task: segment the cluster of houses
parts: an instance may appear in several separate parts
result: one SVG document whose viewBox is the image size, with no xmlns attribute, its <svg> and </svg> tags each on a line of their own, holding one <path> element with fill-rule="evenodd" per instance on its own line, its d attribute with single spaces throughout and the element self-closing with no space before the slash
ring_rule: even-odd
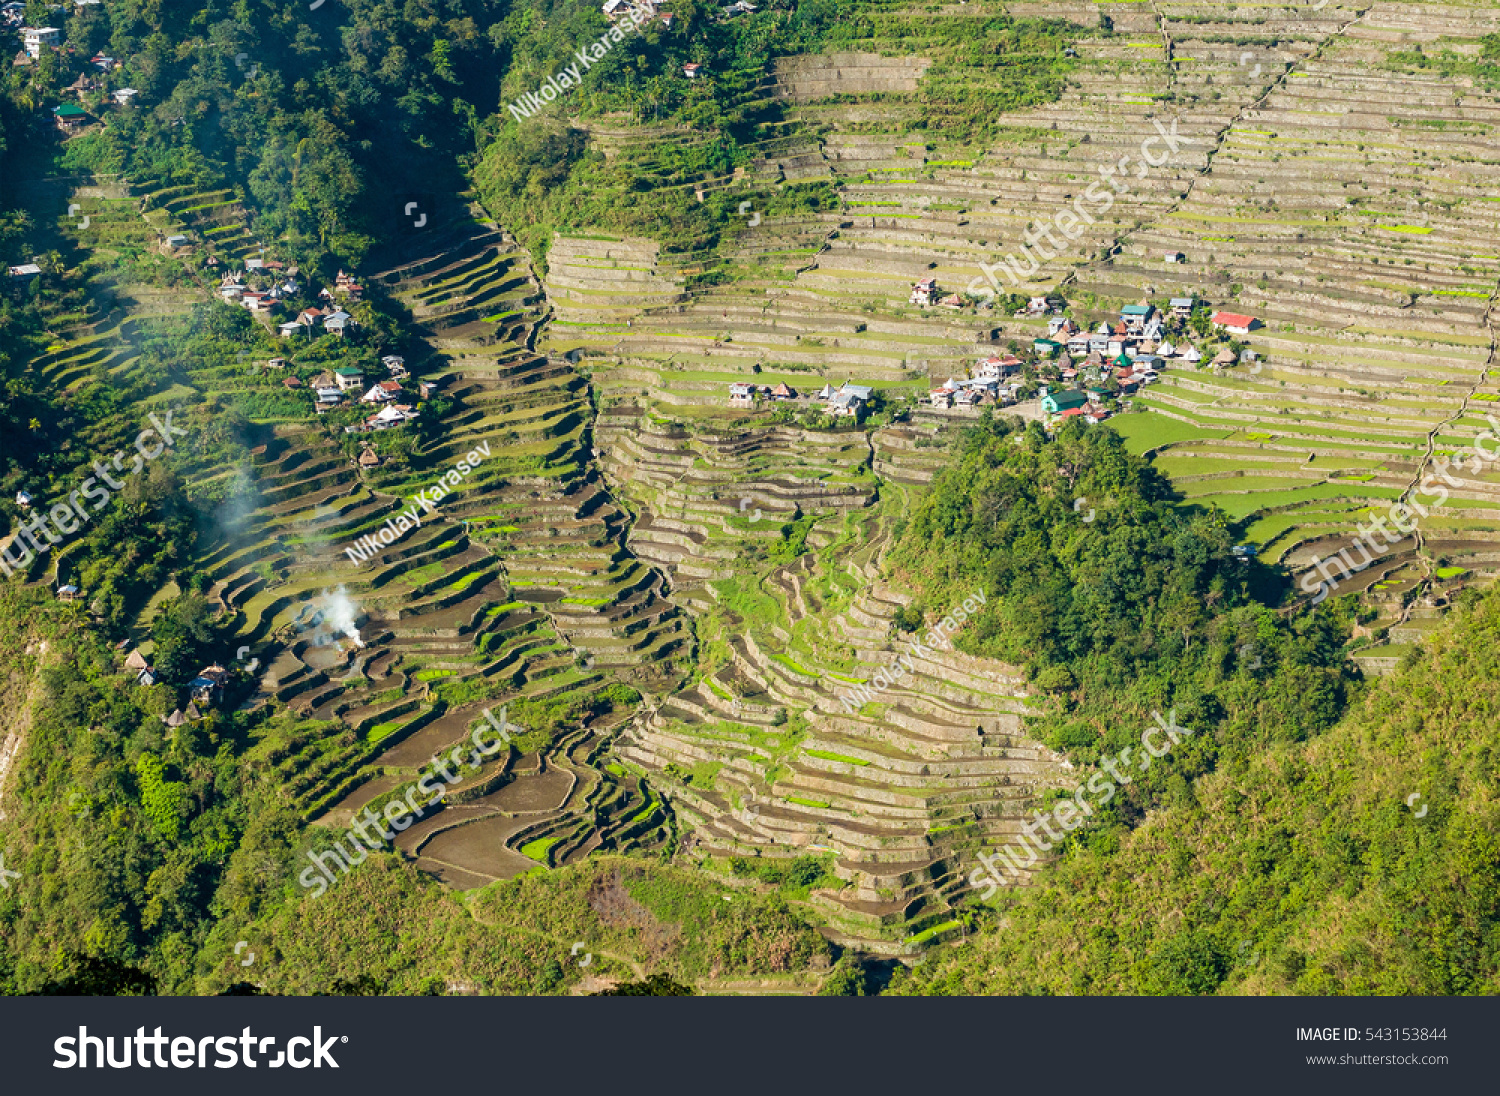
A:
<svg viewBox="0 0 1500 1096">
<path fill-rule="evenodd" d="M 1078 417 L 1094 424 L 1109 417 L 1107 382 L 1112 379 L 1118 395 L 1129 396 L 1158 379 L 1159 371 L 1177 363 L 1198 366 L 1204 359 L 1199 349 L 1188 344 L 1174 345 L 1163 333 L 1169 317 L 1145 301 L 1123 307 L 1115 324 L 1101 322 L 1095 330 L 1085 330 L 1067 316 L 1055 315 L 1047 320 L 1047 337 L 1034 339 L 1031 350 L 1036 358 L 1054 362 L 1062 385 L 1041 386 L 1040 407 L 1054 421 Z M 929 405 L 939 410 L 974 411 L 987 405 L 1004 406 L 1014 403 L 1023 384 L 1014 380 L 1023 370 L 1025 362 L 1015 354 L 993 355 L 978 362 L 969 378 L 949 379 L 929 392 Z M 1254 317 L 1221 311 L 1213 314 L 1210 322 L 1228 334 L 1247 334 L 1259 323 Z M 1172 298 L 1167 309 L 1173 319 L 1190 317 L 1198 303 L 1194 297 Z M 1045 315 L 1053 310 L 1045 298 L 1033 298 L 1020 315 Z M 1233 365 L 1236 356 L 1226 348 L 1213 359 L 1213 365 Z M 1244 351 L 1239 360 L 1254 360 L 1253 351 Z"/>
<path fill-rule="evenodd" d="M 913 286 L 908 302 L 925 308 L 935 305 L 955 310 L 965 307 L 965 299 L 959 294 L 951 294 L 934 302 L 934 298 L 938 292 L 935 277 L 929 277 L 921 280 Z"/>
<path fill-rule="evenodd" d="M 860 418 L 873 396 L 872 386 L 857 385 L 846 382 L 837 389 L 826 383 L 822 389 L 808 397 L 799 396 L 798 392 L 783 382 L 774 386 L 758 385 L 748 382 L 734 382 L 729 385 L 729 406 L 733 408 L 754 408 L 759 397 L 775 402 L 803 400 L 818 407 L 833 418 Z"/>
<path fill-rule="evenodd" d="M 929 402 L 932 407 L 942 410 L 976 410 L 986 406 L 1006 406 L 1015 402 L 1022 383 L 1011 380 L 1022 372 L 1024 361 L 1012 354 L 1002 356 L 992 355 L 978 362 L 971 377 L 958 379 L 950 378 L 929 392 Z"/>
<path fill-rule="evenodd" d="M 602 6 L 601 11 L 611 23 L 618 23 L 630 13 L 644 11 L 645 15 L 636 17 L 638 23 L 642 23 L 647 19 L 654 19 L 668 29 L 674 25 L 675 15 L 669 11 L 661 10 L 657 0 L 608 0 Z M 759 10 L 745 0 L 738 0 L 733 4 L 721 10 L 724 18 L 731 18 L 739 14 Z M 703 67 L 701 63 L 692 62 L 683 65 L 683 74 L 689 78 L 697 78 Z"/>
<path fill-rule="evenodd" d="M 390 377 L 367 387 L 361 370 L 349 366 L 319 374 L 309 385 L 314 396 L 316 412 L 320 415 L 348 406 L 346 399 L 356 404 L 379 409 L 362 421 L 345 427 L 345 433 L 363 433 L 386 430 L 419 419 L 421 410 L 410 402 L 401 382 L 408 377 L 403 358 L 395 355 L 388 355 L 381 360 Z M 436 390 L 436 382 L 422 381 L 417 385 L 420 398 L 429 398 Z M 297 376 L 283 378 L 282 385 L 289 390 L 300 390 L 305 386 Z M 287 362 L 282 358 L 273 358 L 267 364 L 272 368 L 286 368 Z"/>
<path fill-rule="evenodd" d="M 254 313 L 272 313 L 302 291 L 297 266 L 289 267 L 277 260 L 249 259 L 244 273 L 230 272 L 222 275 L 219 291 L 224 300 L 239 304 Z M 358 324 L 341 305 L 359 301 L 363 288 L 341 271 L 333 289 L 324 288 L 318 295 L 323 304 L 299 310 L 295 318 L 277 324 L 278 334 L 284 339 L 321 332 L 342 337 Z M 166 239 L 165 246 L 174 250 L 191 242 L 185 236 L 173 236 Z"/>
<path fill-rule="evenodd" d="M 222 703 L 225 691 L 231 680 L 230 672 L 217 662 L 203 667 L 187 685 L 191 698 L 186 709 L 175 709 L 170 715 L 161 717 L 162 722 L 173 728 L 205 718 L 205 708 L 216 707 Z M 130 651 L 125 660 L 125 668 L 133 673 L 138 686 L 153 686 L 160 682 L 160 676 L 138 648 Z M 127 639 L 120 644 L 121 648 L 129 644 Z"/>
</svg>

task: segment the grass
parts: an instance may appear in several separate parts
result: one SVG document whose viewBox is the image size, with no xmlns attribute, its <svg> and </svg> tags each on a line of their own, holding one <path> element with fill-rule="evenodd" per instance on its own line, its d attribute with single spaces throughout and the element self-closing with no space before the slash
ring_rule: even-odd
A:
<svg viewBox="0 0 1500 1096">
<path fill-rule="evenodd" d="M 805 752 L 807 756 L 829 761 L 845 763 L 858 766 L 865 766 L 869 764 L 867 760 L 848 756 L 826 751 L 809 749 Z"/>
<path fill-rule="evenodd" d="M 907 943 L 914 945 L 924 943 L 945 932 L 960 926 L 961 922 L 954 920 L 935 925 L 909 938 Z"/>
<path fill-rule="evenodd" d="M 559 839 L 556 835 L 537 839 L 527 843 L 519 850 L 523 856 L 543 864 L 547 863 L 547 854 L 550 849 Z"/>
</svg>

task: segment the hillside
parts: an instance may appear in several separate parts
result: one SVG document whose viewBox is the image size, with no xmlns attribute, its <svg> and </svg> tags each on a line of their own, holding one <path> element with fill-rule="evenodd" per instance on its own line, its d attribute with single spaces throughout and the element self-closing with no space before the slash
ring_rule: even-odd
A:
<svg viewBox="0 0 1500 1096">
<path fill-rule="evenodd" d="M 0 988 L 26 993 L 102 961 L 153 979 L 163 993 L 221 993 L 242 980 L 233 946 L 254 937 L 264 992 L 565 993 L 658 973 L 711 992 L 854 992 L 880 982 L 909 993 L 1464 993 L 1494 990 L 1494 911 L 1479 883 L 1494 871 L 1482 715 L 1499 497 L 1483 443 L 1497 401 L 1494 125 L 1500 120 L 1500 13 L 1470 6 L 790 0 L 734 8 L 684 0 L 630 25 L 581 0 L 440 0 L 196 6 L 111 0 L 55 15 L 61 39 L 0 66 L 0 850 L 27 882 L 0 895 Z M 1141 771 L 989 896 L 973 873 L 1133 749 Z M 1400 530 L 1334 587 L 1335 555 L 1384 514 Z M 316 870 L 378 816 L 390 821 L 348 874 Z M 1143 728 L 1188 728 L 1147 760 Z M 557 83 L 589 41 L 597 62 Z"/>
<path fill-rule="evenodd" d="M 1081 847 L 1059 864 L 1045 886 L 1006 904 L 994 930 L 922 963 L 894 992 L 951 994 L 1133 994 L 1494 995 L 1500 988 L 1500 949 L 1494 881 L 1500 868 L 1495 764 L 1496 646 L 1500 633 L 1500 597 L 1490 592 L 1467 598 L 1394 676 L 1378 681 L 1338 725 L 1308 743 L 1283 744 L 1196 780 L 1190 795 L 1152 812 L 1107 855 Z"/>
</svg>

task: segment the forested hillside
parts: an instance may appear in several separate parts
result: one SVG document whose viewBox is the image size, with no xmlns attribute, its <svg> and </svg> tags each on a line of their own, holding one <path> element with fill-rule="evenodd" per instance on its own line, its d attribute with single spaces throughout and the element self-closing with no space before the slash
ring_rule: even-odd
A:
<svg viewBox="0 0 1500 1096">
<path fill-rule="evenodd" d="M 1375 683 L 1336 726 L 1309 742 L 1274 741 L 1197 779 L 1189 792 L 1151 812 L 1109 852 L 1081 847 L 1066 855 L 1047 885 L 1005 906 L 995 930 L 923 964 L 897 992 L 1009 994 L 1493 994 L 1500 990 L 1499 817 L 1497 813 L 1496 646 L 1500 638 L 1500 598 L 1488 592 L 1459 609 L 1401 673 Z"/>
</svg>

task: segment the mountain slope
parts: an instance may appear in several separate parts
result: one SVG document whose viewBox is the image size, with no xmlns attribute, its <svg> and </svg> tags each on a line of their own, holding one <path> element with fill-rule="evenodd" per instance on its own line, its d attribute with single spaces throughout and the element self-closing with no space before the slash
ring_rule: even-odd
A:
<svg viewBox="0 0 1500 1096">
<path fill-rule="evenodd" d="M 1400 675 L 1379 682 L 1336 728 L 1309 742 L 1277 748 L 1197 780 L 1190 800 L 1153 813 L 1109 855 L 1080 850 L 1038 888 L 1014 901 L 995 930 L 931 959 L 894 992 L 1012 994 L 1492 994 L 1500 992 L 1500 765 L 1500 730 L 1500 595 L 1489 593 L 1458 609 Z"/>
</svg>

